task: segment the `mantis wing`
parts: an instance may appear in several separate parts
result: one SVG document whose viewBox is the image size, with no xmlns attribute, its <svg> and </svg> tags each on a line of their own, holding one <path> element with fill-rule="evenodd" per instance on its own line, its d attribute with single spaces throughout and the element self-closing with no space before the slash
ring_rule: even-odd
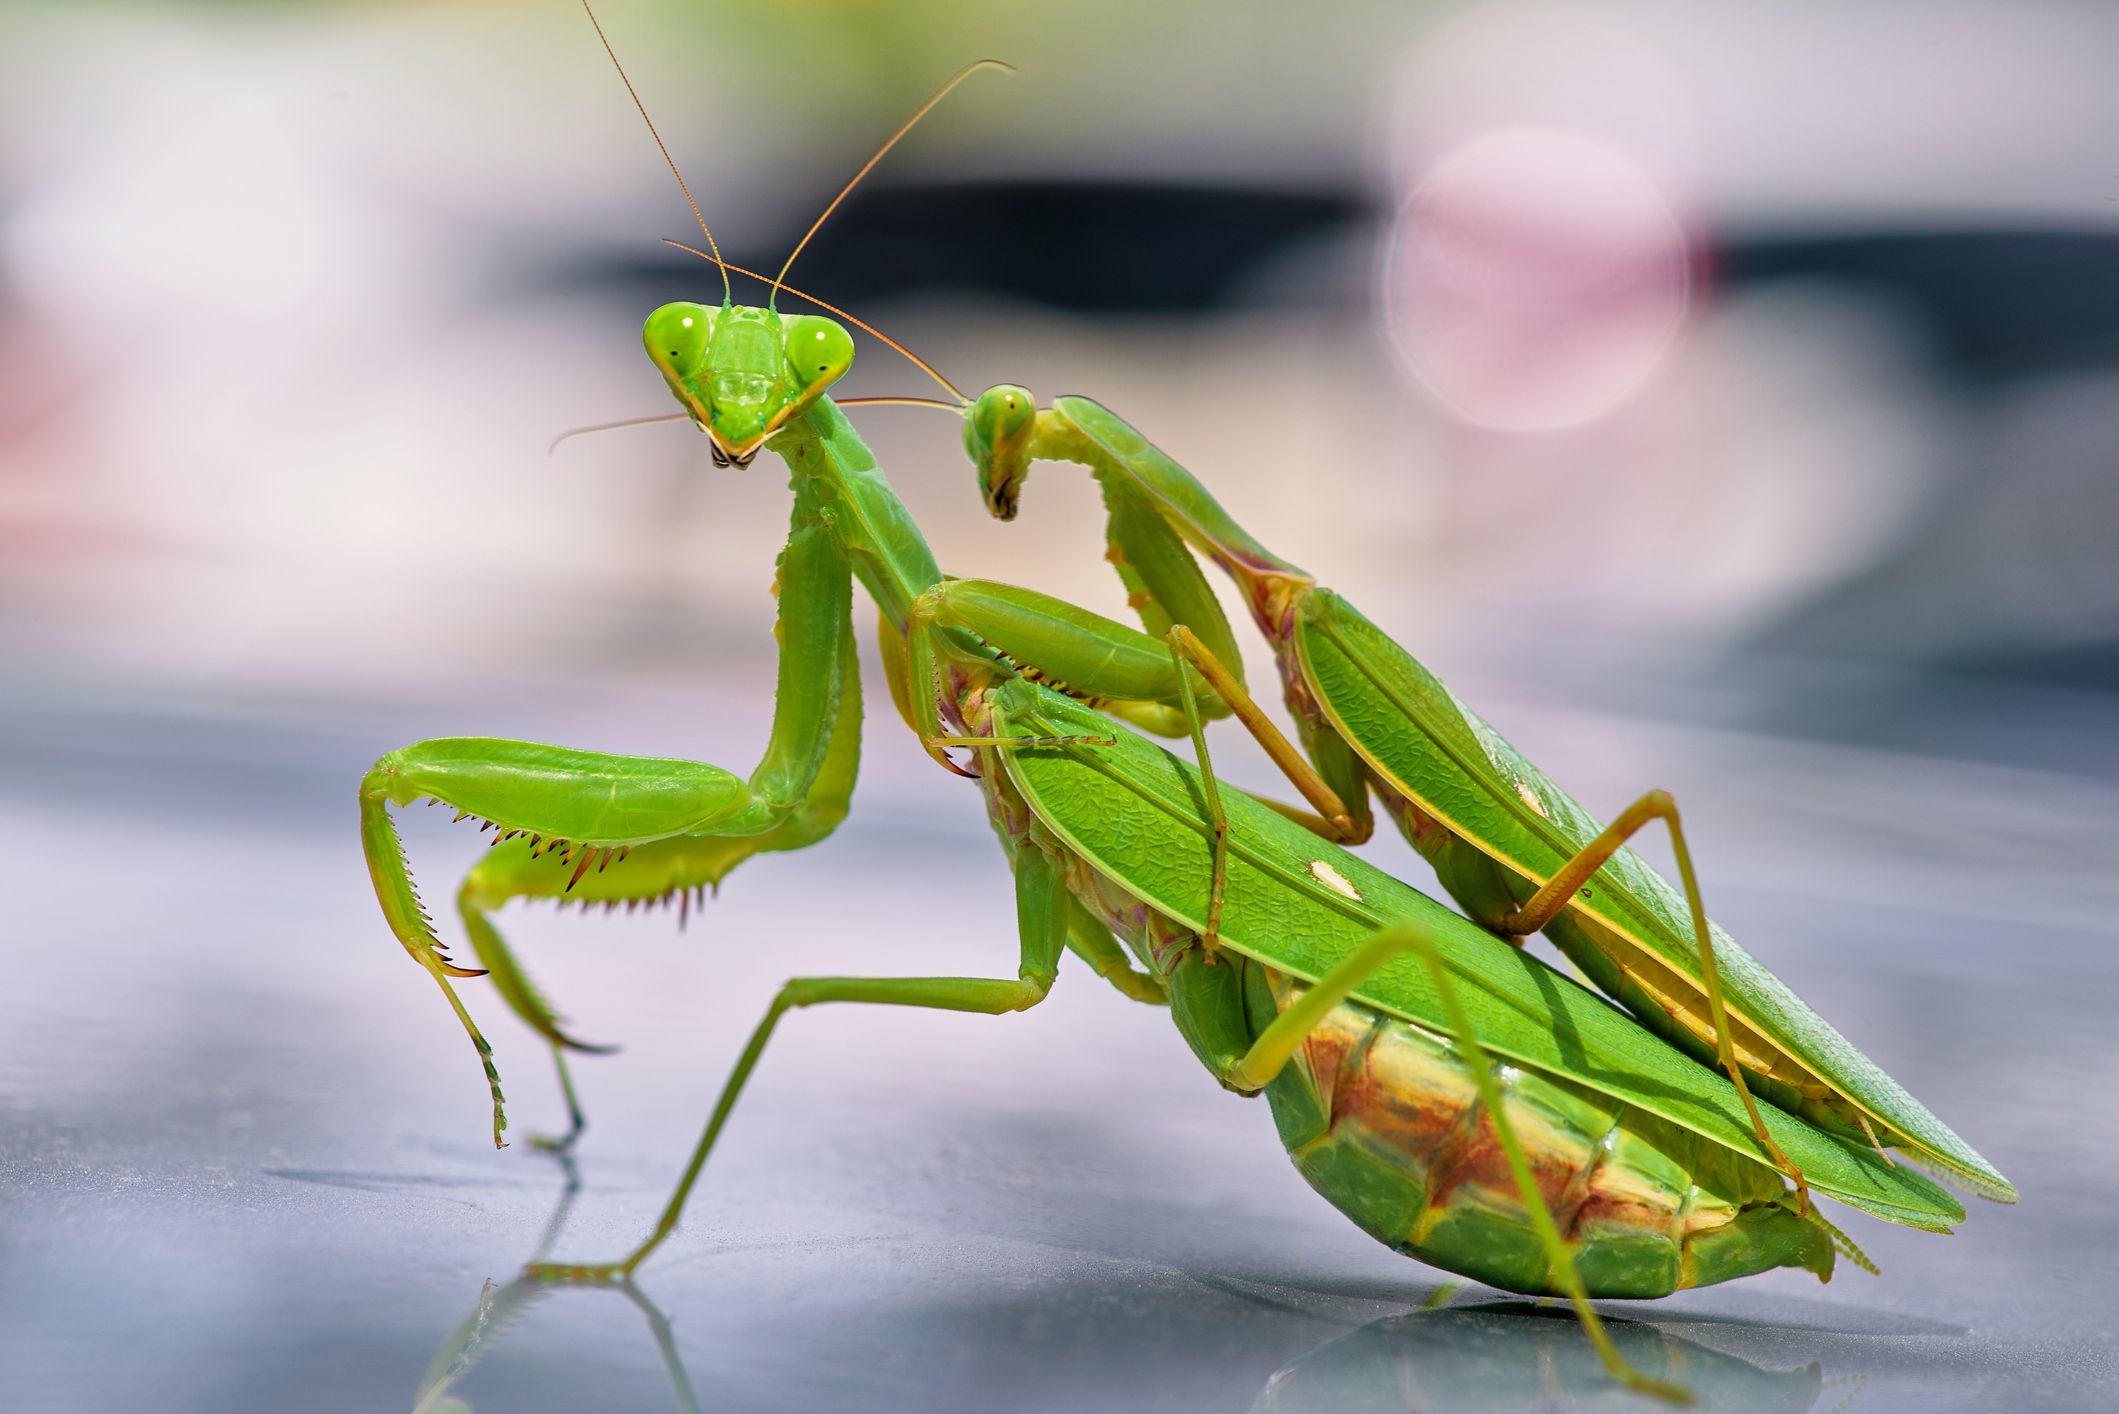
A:
<svg viewBox="0 0 2119 1414">
<path fill-rule="evenodd" d="M 1314 982 L 1389 921 L 1411 917 L 1434 928 L 1481 1043 L 1509 1060 L 1600 1091 L 1770 1166 L 1731 1083 L 1643 1029 L 1610 1003 L 1401 882 L 1233 791 L 1222 793 L 1231 829 L 1222 943 L 1277 970 Z M 1097 869 L 1165 915 L 1195 929 L 1203 927 L 1210 889 L 1211 847 L 1197 771 L 1143 738 L 1120 730 L 1114 746 L 1022 749 L 1004 753 L 1006 770 L 1043 822 Z M 1781 1111 L 1768 1110 L 1767 1126 L 1815 1189 L 1888 1221 L 1943 1232 L 1964 1216 L 1961 1204 L 1927 1178 Z M 1107 720 L 1047 689 L 1016 682 L 1001 690 L 1008 730 L 1026 735 L 1111 735 Z M 1448 1035 L 1447 1014 L 1421 961 L 1408 957 L 1357 989 L 1359 1001 L 1432 1031 Z"/>
<path fill-rule="evenodd" d="M 1305 673 L 1329 721 L 1391 785 L 1481 851 L 1540 884 L 1598 835 L 1604 826 L 1454 696 L 1407 652 L 1337 595 L 1318 590 L 1306 603 L 1299 641 Z M 1732 1020 L 1747 1025 L 1840 1095 L 1904 1139 L 1913 1154 L 2000 1201 L 2015 1201 L 2016 1191 L 1998 1171 L 1718 927 L 1710 929 Z M 1673 885 L 1629 849 L 1620 849 L 1570 905 L 1618 940 L 1622 969 L 1680 975 L 1701 996 L 1699 955 L 1685 900 Z"/>
</svg>

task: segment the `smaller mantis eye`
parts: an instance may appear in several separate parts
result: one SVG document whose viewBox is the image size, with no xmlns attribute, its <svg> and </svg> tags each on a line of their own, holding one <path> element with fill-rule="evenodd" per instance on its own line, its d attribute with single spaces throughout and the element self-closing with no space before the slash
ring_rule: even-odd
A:
<svg viewBox="0 0 2119 1414">
<path fill-rule="evenodd" d="M 643 343 L 649 356 L 669 378 L 680 381 L 696 373 L 703 362 L 713 329 L 714 312 L 703 305 L 687 302 L 676 302 L 659 307 L 650 314 L 643 327 Z"/>
<path fill-rule="evenodd" d="M 1034 419 L 1037 411 L 1035 400 L 1028 390 L 1016 385 L 1001 384 L 990 388 L 978 398 L 971 411 L 967 431 L 990 449 L 1008 446 L 1021 436 Z"/>
<path fill-rule="evenodd" d="M 826 317 L 805 315 L 788 320 L 783 345 L 789 366 L 805 390 L 817 389 L 834 382 L 846 372 L 854 358 L 854 347 L 850 336 L 840 324 Z"/>
</svg>

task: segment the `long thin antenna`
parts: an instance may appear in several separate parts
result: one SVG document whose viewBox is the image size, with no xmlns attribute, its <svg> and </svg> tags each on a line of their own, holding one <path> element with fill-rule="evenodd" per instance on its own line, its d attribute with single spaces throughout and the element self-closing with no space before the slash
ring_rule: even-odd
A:
<svg viewBox="0 0 2119 1414">
<path fill-rule="evenodd" d="M 851 324 L 895 350 L 922 370 L 962 404 L 972 401 L 965 394 L 931 365 L 897 341 L 864 321 L 821 299 L 791 286 L 781 284 L 776 287 L 818 307 Z M 722 268 L 766 283 L 767 278 L 761 273 L 733 264 L 725 264 Z M 687 244 L 666 238 L 664 243 L 707 260 L 713 257 Z"/>
<path fill-rule="evenodd" d="M 910 396 L 890 395 L 886 396 L 866 396 L 834 399 L 835 405 L 842 408 L 852 406 L 876 406 L 885 405 L 922 407 L 944 410 L 959 416 L 963 415 L 964 409 L 962 404 L 954 404 L 935 399 Z"/>
<path fill-rule="evenodd" d="M 661 138 L 638 93 L 603 30 L 588 0 L 580 0 L 601 42 L 678 184 L 706 240 L 712 259 L 721 269 L 726 303 L 733 304 L 727 266 L 722 262 L 716 241 L 671 154 Z"/>
<path fill-rule="evenodd" d="M 892 135 L 867 161 L 833 199 L 804 235 L 787 258 L 773 282 L 773 295 L 769 296 L 768 308 L 772 308 L 774 298 L 783 284 L 785 275 L 809 241 L 843 201 L 877 164 L 919 121 L 970 75 L 982 69 L 993 68 L 1009 73 L 1015 72 L 1014 67 L 1002 61 L 991 58 L 978 60 L 966 65 L 943 83 Z"/>
<path fill-rule="evenodd" d="M 654 415 L 565 429 L 555 436 L 548 446 L 548 455 L 565 441 L 580 435 L 636 427 L 692 420 L 692 414 L 684 410 L 674 414 Z"/>
</svg>

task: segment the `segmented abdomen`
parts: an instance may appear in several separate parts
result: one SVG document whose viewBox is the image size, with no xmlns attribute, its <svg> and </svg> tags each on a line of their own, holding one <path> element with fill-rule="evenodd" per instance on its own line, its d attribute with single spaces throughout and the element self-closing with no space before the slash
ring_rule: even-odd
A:
<svg viewBox="0 0 2119 1414">
<path fill-rule="evenodd" d="M 1266 1091 L 1285 1146 L 1310 1185 L 1377 1239 L 1418 1259 L 1507 1290 L 1560 1294 L 1468 1063 L 1452 1042 L 1356 1003 L 1336 1008 Z M 1590 1295 L 1652 1297 L 1792 1264 L 1829 1276 L 1833 1253 L 1828 1230 L 1795 1214 L 1776 1171 L 1601 1093 L 1550 1076 L 1502 1064 L 1496 1073 L 1507 1116 Z M 1255 1032 L 1302 992 L 1303 985 L 1256 962 L 1232 959 L 1245 969 L 1245 1005 Z"/>
</svg>

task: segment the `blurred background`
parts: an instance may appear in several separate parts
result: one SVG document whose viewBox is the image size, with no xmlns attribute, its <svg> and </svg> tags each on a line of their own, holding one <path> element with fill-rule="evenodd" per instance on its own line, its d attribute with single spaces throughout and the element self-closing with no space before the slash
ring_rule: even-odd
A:
<svg viewBox="0 0 2119 1414">
<path fill-rule="evenodd" d="M 1631 1313 L 1729 1407 L 2103 1407 L 2115 1396 L 2111 1298 L 2078 1254 L 2119 1231 L 2105 1208 L 2116 1106 L 2101 1074 L 2119 882 L 2119 12 L 2102 3 L 1153 4 L 606 3 L 598 12 L 730 259 L 771 270 L 865 155 L 953 68 L 992 54 L 1020 71 L 971 81 L 909 138 L 824 228 L 791 279 L 889 332 L 970 392 L 1001 380 L 1102 399 L 1204 477 L 1241 521 L 1362 605 L 1596 812 L 1662 784 L 1684 801 L 1716 916 L 2024 1187 L 2020 1210 L 1980 1209 L 1957 1241 L 1863 1230 L 1887 1275 L 1815 1288 L 1773 1277 Z M 698 233 L 578 6 L 540 4 L 0 4 L 0 836 L 14 865 L 0 996 L 0 1364 L 37 1409 L 412 1408 L 431 1353 L 537 1240 L 563 1176 L 526 1147 L 482 1149 L 482 1090 L 458 1034 L 375 915 L 353 831 L 353 785 L 379 752 L 424 736 L 476 732 L 750 765 L 771 709 L 771 567 L 787 508 L 777 465 L 716 472 L 689 429 L 651 426 L 547 445 L 566 428 L 669 410 L 637 330 L 657 302 L 714 296 L 712 268 L 659 242 Z M 1581 1361 L 1528 1305 L 1404 1329 L 1440 1277 L 1379 1251 L 1303 1190 L 1259 1114 L 1207 1084 L 1164 1023 L 1075 977 L 1024 1019 L 807 1018 L 772 1055 L 679 1243 L 647 1273 L 697 1390 L 671 1389 L 651 1333 L 616 1297 L 552 1296 L 519 1341 L 424 1389 L 428 1407 L 983 1408 L 1357 1408 L 1506 1401 Z M 1014 956 L 1009 886 L 967 790 L 930 766 L 883 712 L 851 819 L 829 845 L 748 865 L 684 939 L 663 919 L 502 918 L 565 1011 L 625 1054 L 582 1067 L 592 1129 L 566 1250 L 607 1257 L 646 1223 L 751 1018 L 790 971 L 990 971 Z M 1015 525 L 986 519 L 948 417 L 876 407 L 858 421 L 951 572 L 1009 577 L 1121 614 L 1092 485 L 1063 466 L 1039 472 Z M 558 1114 L 537 1044 L 473 984 L 526 1128 Z M 477 846 L 435 818 L 407 822 L 416 868 L 436 902 Z M 934 394 L 918 368 L 865 341 L 851 392 Z M 1400 843 L 1368 852 L 1424 885 Z"/>
</svg>

